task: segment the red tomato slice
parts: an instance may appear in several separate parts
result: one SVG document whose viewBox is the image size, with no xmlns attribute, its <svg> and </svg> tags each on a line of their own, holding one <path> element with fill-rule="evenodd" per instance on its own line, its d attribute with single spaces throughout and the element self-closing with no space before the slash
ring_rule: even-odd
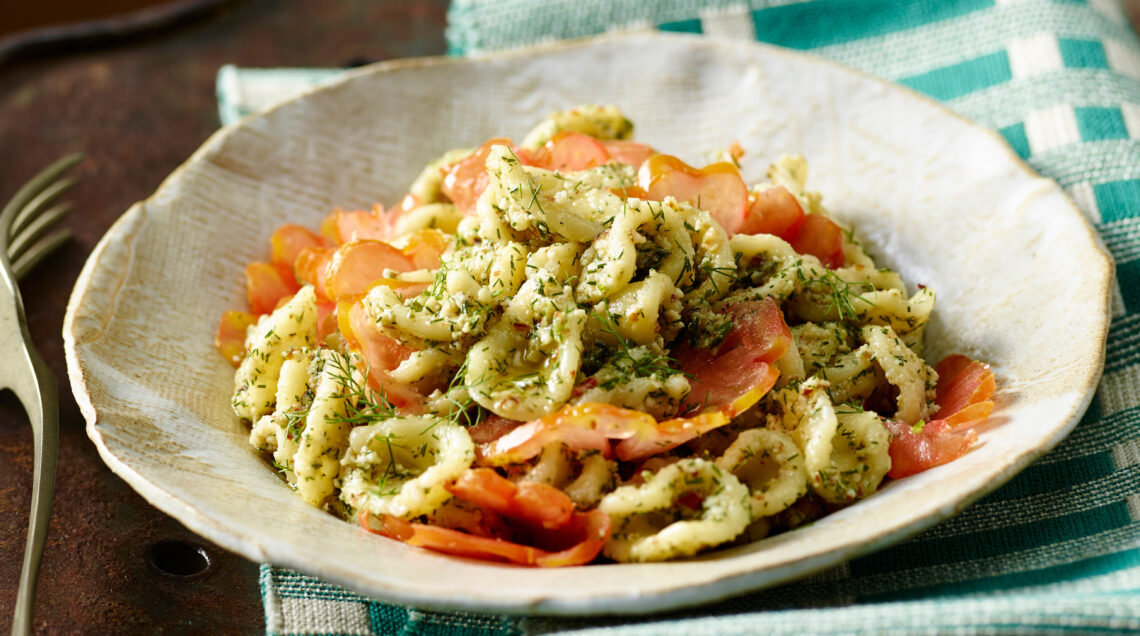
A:
<svg viewBox="0 0 1140 636">
<path fill-rule="evenodd" d="M 507 517 L 549 529 L 565 526 L 574 510 L 574 504 L 563 491 L 544 483 L 531 481 L 511 482 L 490 468 L 476 468 L 468 470 L 447 487 L 448 491 L 458 498 L 466 500 Z"/>
<path fill-rule="evenodd" d="M 320 228 L 321 235 L 336 245 L 342 245 L 352 241 L 365 239 L 376 240 L 386 240 L 395 236 L 395 223 L 399 215 L 394 211 L 386 213 L 382 205 L 376 204 L 371 211 L 356 210 L 348 211 L 337 209 L 331 212 L 322 222 Z"/>
<path fill-rule="evenodd" d="M 475 444 L 485 444 L 496 440 L 523 424 L 524 422 L 505 418 L 496 414 L 490 414 L 481 421 L 467 430 Z"/>
<path fill-rule="evenodd" d="M 748 192 L 736 166 L 726 162 L 718 162 L 699 169 L 693 168 L 677 158 L 669 155 L 658 154 L 650 157 L 641 165 L 638 175 L 638 185 L 647 192 L 650 200 L 663 200 L 667 195 L 706 210 L 722 225 L 730 236 L 738 231 L 744 220 L 748 202 Z"/>
<path fill-rule="evenodd" d="M 387 243 L 377 240 L 357 240 L 339 247 L 331 257 L 327 265 L 326 295 L 332 300 L 363 294 L 378 280 L 382 278 L 385 270 L 404 272 L 416 269 L 414 262 L 400 250 Z"/>
<path fill-rule="evenodd" d="M 798 200 L 785 187 L 777 186 L 758 193 L 749 193 L 749 204 L 745 218 L 737 232 L 747 234 L 770 234 L 788 240 L 798 235 L 804 223 L 805 214 Z"/>
<path fill-rule="evenodd" d="M 604 146 L 594 137 L 575 131 L 563 131 L 554 135 L 542 148 L 529 153 L 528 164 L 549 170 L 563 172 L 584 170 L 605 164 L 611 158 Z"/>
<path fill-rule="evenodd" d="M 411 387 L 396 382 L 390 378 L 389 373 L 410 356 L 413 351 L 380 331 L 369 317 L 358 297 L 338 301 L 336 314 L 340 331 L 351 349 L 360 353 L 364 360 L 369 383 L 375 390 L 382 391 L 389 402 L 401 409 L 418 410 L 422 405 L 423 397 Z"/>
<path fill-rule="evenodd" d="M 642 143 L 625 140 L 607 140 L 599 142 L 612 160 L 638 167 L 648 158 L 657 153 L 652 147 Z"/>
<path fill-rule="evenodd" d="M 893 478 L 906 477 L 949 462 L 965 454 L 968 449 L 977 439 L 977 433 L 972 429 L 954 431 L 946 421 L 939 419 L 926 423 L 918 433 L 914 432 L 910 426 L 902 422 L 891 420 L 885 422 L 892 436 L 888 451 L 892 462 L 888 475 Z"/>
<path fill-rule="evenodd" d="M 256 323 L 257 317 L 250 313 L 242 311 L 228 311 L 223 313 L 215 337 L 215 345 L 224 358 L 235 367 L 239 366 L 245 355 L 245 341 L 247 328 L 251 325 Z"/>
<path fill-rule="evenodd" d="M 544 543 L 569 545 L 563 549 L 551 551 L 500 539 L 476 536 L 456 530 L 417 523 L 411 523 L 385 515 L 379 521 L 362 511 L 357 520 L 365 530 L 417 546 L 448 554 L 479 559 L 505 561 L 522 565 L 545 567 L 561 567 L 586 564 L 595 559 L 609 537 L 611 524 L 608 515 L 598 510 L 587 513 L 574 513 L 568 523 L 558 530 L 546 532 L 540 539 Z"/>
<path fill-rule="evenodd" d="M 447 554 L 483 560 L 499 560 L 524 565 L 534 565 L 544 552 L 536 548 L 501 539 L 477 536 L 456 530 L 412 522 L 413 535 L 406 540 L 407 544 Z"/>
<path fill-rule="evenodd" d="M 595 509 L 585 513 L 574 513 L 567 525 L 547 534 L 543 543 L 551 543 L 557 546 L 566 545 L 571 546 L 554 552 L 547 552 L 535 559 L 535 565 L 542 567 L 561 567 L 587 564 L 594 560 L 610 537 L 611 523 L 609 516 L 600 510 Z"/>
<path fill-rule="evenodd" d="M 763 392 L 756 396 L 754 402 L 773 385 L 779 373 L 772 364 L 786 352 L 792 344 L 792 335 L 784 320 L 783 314 L 772 298 L 735 304 L 728 310 L 735 326 L 715 351 L 692 350 L 684 343 L 676 352 L 682 371 L 689 374 L 691 389 L 684 408 L 690 411 L 734 405 L 740 398 L 754 394 L 755 389 L 760 388 Z"/>
<path fill-rule="evenodd" d="M 788 241 L 795 250 L 802 254 L 810 254 L 818 257 L 824 266 L 833 269 L 843 266 L 845 259 L 843 252 L 843 231 L 839 226 L 825 216 L 818 214 L 807 214 L 798 233 Z"/>
<path fill-rule="evenodd" d="M 263 262 L 253 262 L 245 267 L 247 296 L 251 312 L 255 314 L 266 314 L 275 309 L 282 298 L 286 298 L 296 293 L 301 288 L 289 267 Z"/>
<path fill-rule="evenodd" d="M 651 435 L 657 424 L 652 416 L 645 413 L 602 403 L 587 403 L 575 405 L 567 405 L 555 412 L 521 425 L 491 443 L 482 445 L 479 450 L 481 460 L 492 465 L 503 465 L 525 461 L 538 455 L 546 445 L 554 441 L 559 441 L 575 450 L 593 450 L 601 452 L 608 458 L 611 454 L 610 440 L 630 438 L 639 430 L 644 430 L 647 437 Z"/>
<path fill-rule="evenodd" d="M 995 403 L 991 400 L 996 388 L 995 379 L 989 366 L 959 354 L 951 354 L 936 365 L 935 369 L 939 376 L 936 392 L 935 402 L 940 408 L 938 412 L 939 419 L 944 419 L 954 428 L 985 419 L 992 411 Z"/>
<path fill-rule="evenodd" d="M 621 461 L 638 461 L 672 449 L 701 435 L 724 425 L 731 421 L 731 417 L 727 412 L 717 409 L 710 410 L 690 417 L 675 418 L 659 422 L 654 428 L 645 427 L 634 429 L 633 434 L 620 441 L 615 448 L 615 454 Z M 773 385 L 777 376 L 773 375 L 771 382 L 757 397 L 757 399 Z"/>
<path fill-rule="evenodd" d="M 474 215 L 476 202 L 488 185 L 488 178 L 485 166 L 486 160 L 492 146 L 497 145 L 513 146 L 508 138 L 494 138 L 484 143 L 470 155 L 459 161 L 448 166 L 443 169 L 444 176 L 441 191 L 454 204 L 460 212 L 466 215 Z"/>
<path fill-rule="evenodd" d="M 701 413 L 658 422 L 649 414 L 602 403 L 586 403 L 566 406 L 551 414 L 520 425 L 492 441 L 479 445 L 479 461 L 485 465 L 500 466 L 525 461 L 536 456 L 550 443 L 557 441 L 574 450 L 591 450 L 600 452 L 607 458 L 614 454 L 623 461 L 642 459 L 669 450 L 702 434 L 726 424 L 737 414 L 753 404 L 771 388 L 779 374 L 771 367 L 769 372 L 758 385 L 729 403 Z M 616 449 L 611 447 L 611 441 L 617 441 Z"/>
<path fill-rule="evenodd" d="M 271 238 L 271 262 L 278 265 L 293 267 L 299 254 L 307 248 L 319 248 L 326 247 L 328 242 L 324 238 L 301 226 L 293 224 L 284 224 L 275 231 Z"/>
</svg>

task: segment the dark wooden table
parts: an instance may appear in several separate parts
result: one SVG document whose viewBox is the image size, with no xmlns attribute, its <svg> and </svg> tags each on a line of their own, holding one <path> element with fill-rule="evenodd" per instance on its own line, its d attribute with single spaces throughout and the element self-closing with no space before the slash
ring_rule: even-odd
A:
<svg viewBox="0 0 1140 636">
<path fill-rule="evenodd" d="M 215 72 L 226 62 L 247 66 L 347 66 L 375 60 L 443 53 L 446 0 L 239 0 L 212 3 L 208 11 L 187 13 L 159 28 L 130 36 L 89 40 L 80 48 L 36 50 L 0 62 L 0 202 L 42 167 L 68 152 L 82 150 L 87 157 L 73 172 L 81 181 L 67 197 L 76 207 L 65 223 L 76 235 L 64 250 L 35 270 L 20 284 L 35 344 L 60 382 L 61 410 L 58 482 L 40 578 L 34 627 L 38 633 L 150 633 L 157 632 L 232 633 L 264 631 L 257 565 L 204 541 L 145 501 L 104 465 L 86 434 L 84 421 L 71 397 L 60 334 L 67 299 L 86 258 L 106 229 L 134 202 L 146 197 L 219 126 L 214 89 Z M 24 546 L 31 490 L 31 433 L 22 409 L 9 392 L 0 397 L 0 633 L 9 631 Z M 208 557 L 209 566 L 197 574 L 202 560 L 198 549 Z"/>
<path fill-rule="evenodd" d="M 347 66 L 375 60 L 442 53 L 446 0 L 214 0 L 206 11 L 183 11 L 157 28 L 122 38 L 109 33 L 87 40 L 81 48 L 31 50 L 21 57 L 0 60 L 0 201 L 4 200 L 40 168 L 66 153 L 81 149 L 87 156 L 74 172 L 81 181 L 68 197 L 77 207 L 66 223 L 76 236 L 66 249 L 34 271 L 21 285 L 35 343 L 61 383 L 61 438 L 57 487 L 41 574 L 35 626 L 42 633 L 262 632 L 264 623 L 257 581 L 258 565 L 203 541 L 176 521 L 153 508 L 104 465 L 85 433 L 83 420 L 70 395 L 60 334 L 65 307 L 73 284 L 89 252 L 115 219 L 135 201 L 145 198 L 218 127 L 214 87 L 215 72 L 225 62 L 248 66 Z M 23 552 L 31 485 L 31 433 L 22 410 L 9 392 L 0 398 L 0 630 L 8 632 Z M 1124 0 L 1135 24 L 1140 17 L 1140 0 Z M 117 0 L 118 5 L 147 4 L 147 0 Z M 183 8 L 193 2 L 170 1 Z"/>
</svg>

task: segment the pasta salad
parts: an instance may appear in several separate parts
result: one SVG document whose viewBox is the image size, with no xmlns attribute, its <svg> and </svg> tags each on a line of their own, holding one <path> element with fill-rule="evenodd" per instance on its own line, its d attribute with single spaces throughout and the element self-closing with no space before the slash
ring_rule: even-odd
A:
<svg viewBox="0 0 1140 636">
<path fill-rule="evenodd" d="M 613 106 L 584 106 L 551 115 L 516 145 L 505 137 L 446 153 L 423 170 L 402 202 L 389 208 L 332 211 L 316 231 L 288 223 L 272 234 L 270 259 L 245 268 L 249 310 L 224 313 L 215 343 L 236 369 L 232 408 L 250 428 L 250 441 L 305 501 L 387 537 L 448 554 L 537 566 L 666 560 L 748 542 L 801 525 L 874 493 L 885 479 L 903 477 L 958 458 L 977 439 L 974 429 L 993 409 L 994 378 L 987 365 L 953 354 L 932 367 L 923 360 L 923 336 L 936 296 L 927 286 L 910 293 L 898 273 L 875 265 L 851 230 L 828 214 L 820 194 L 806 188 L 807 164 L 802 157 L 782 157 L 769 167 L 766 181 L 748 186 L 739 173 L 740 146 L 733 144 L 700 169 L 631 139 L 634 125 Z"/>
</svg>

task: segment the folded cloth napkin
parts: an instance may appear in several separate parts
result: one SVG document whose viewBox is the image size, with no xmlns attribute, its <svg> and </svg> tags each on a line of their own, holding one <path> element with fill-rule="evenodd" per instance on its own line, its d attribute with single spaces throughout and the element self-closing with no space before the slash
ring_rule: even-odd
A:
<svg viewBox="0 0 1140 636">
<path fill-rule="evenodd" d="M 727 0 L 703 3 L 695 0 L 456 0 L 449 13 L 448 38 L 453 55 L 465 55 L 617 29 L 657 29 L 763 41 L 808 51 L 909 86 L 1000 133 L 1033 168 L 1060 183 L 1085 212 L 1116 259 L 1118 280 L 1104 376 L 1089 411 L 1069 438 L 1006 485 L 951 520 L 908 541 L 797 582 L 703 607 L 652 617 L 532 618 L 420 611 L 366 599 L 309 576 L 266 565 L 260 577 L 269 633 L 522 634 L 576 629 L 595 634 L 874 633 L 994 633 L 1140 631 L 1140 44 L 1115 0 L 961 0 L 953 3 L 916 0 Z M 226 69 L 219 74 L 220 113 L 227 123 L 333 71 Z"/>
</svg>

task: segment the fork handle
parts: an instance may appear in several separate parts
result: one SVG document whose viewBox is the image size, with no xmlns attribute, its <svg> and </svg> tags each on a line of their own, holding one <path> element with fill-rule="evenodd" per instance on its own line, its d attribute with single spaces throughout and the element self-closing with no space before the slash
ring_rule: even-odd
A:
<svg viewBox="0 0 1140 636">
<path fill-rule="evenodd" d="M 28 534 L 12 626 L 12 636 L 23 636 L 31 632 L 36 587 L 39 568 L 49 521 L 54 490 L 59 438 L 58 423 L 58 388 L 54 376 L 37 354 L 31 351 L 31 361 L 36 370 L 40 400 L 22 400 L 26 409 L 38 408 L 43 422 L 43 427 L 33 427 L 34 461 L 32 498 Z M 37 415 L 29 411 L 29 419 Z"/>
</svg>

